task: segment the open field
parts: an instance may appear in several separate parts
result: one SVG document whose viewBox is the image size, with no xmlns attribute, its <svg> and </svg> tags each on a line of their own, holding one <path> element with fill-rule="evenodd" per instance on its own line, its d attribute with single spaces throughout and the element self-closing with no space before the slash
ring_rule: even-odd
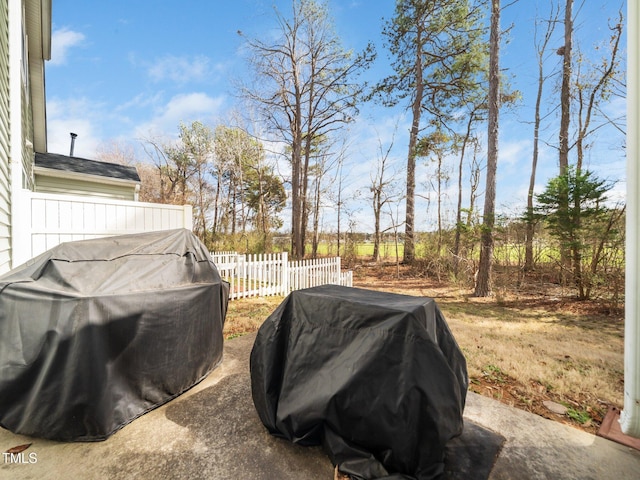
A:
<svg viewBox="0 0 640 480">
<path fill-rule="evenodd" d="M 396 268 L 359 268 L 354 275 L 354 285 L 359 287 L 435 298 L 467 359 L 471 390 L 554 420 L 564 422 L 592 433 L 596 432 L 610 405 L 621 408 L 623 400 L 623 319 L 621 313 L 609 314 L 594 303 L 562 300 L 551 295 L 528 294 L 524 291 L 502 291 L 499 297 L 484 299 L 473 298 L 469 292 L 448 284 L 439 284 L 427 278 L 413 278 L 405 274 L 396 279 Z M 230 303 L 225 329 L 227 337 L 255 331 L 276 306 L 282 301 L 281 297 L 249 299 Z M 565 415 L 554 414 L 542 403 L 548 400 L 564 405 L 568 409 Z"/>
<path fill-rule="evenodd" d="M 374 246 L 373 242 L 359 242 L 348 245 L 350 255 L 359 259 L 372 258 Z M 404 252 L 404 246 L 398 243 L 396 257 L 396 244 L 387 242 L 380 245 L 380 257 L 387 261 L 394 261 L 398 258 L 402 259 Z M 331 243 L 321 242 L 318 246 L 318 256 L 337 256 L 337 243 Z M 343 257 L 348 256 L 345 252 L 345 245 L 341 244 L 340 253 Z M 311 253 L 310 247 L 307 247 L 307 253 Z"/>
</svg>

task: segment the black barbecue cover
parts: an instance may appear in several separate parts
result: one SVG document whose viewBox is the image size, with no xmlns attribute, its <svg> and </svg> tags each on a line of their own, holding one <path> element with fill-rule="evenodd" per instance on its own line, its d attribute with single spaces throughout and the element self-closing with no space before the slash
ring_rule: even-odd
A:
<svg viewBox="0 0 640 480">
<path fill-rule="evenodd" d="M 64 243 L 0 277 L 0 425 L 16 433 L 64 441 L 86 441 L 103 440 L 137 417 L 177 396 L 201 380 L 221 362 L 223 346 L 222 332 L 228 300 L 228 284 L 222 281 L 205 247 L 190 231 L 182 229 Z"/>
<path fill-rule="evenodd" d="M 465 360 L 441 313 L 433 299 L 329 285 L 292 292 L 268 318 L 259 330 L 251 354 L 251 379 L 253 400 L 260 419 L 272 434 L 302 445 L 322 444 L 336 466 L 355 479 L 430 479 L 439 477 L 444 469 L 444 452 L 447 441 L 461 434 L 468 379 Z"/>
</svg>

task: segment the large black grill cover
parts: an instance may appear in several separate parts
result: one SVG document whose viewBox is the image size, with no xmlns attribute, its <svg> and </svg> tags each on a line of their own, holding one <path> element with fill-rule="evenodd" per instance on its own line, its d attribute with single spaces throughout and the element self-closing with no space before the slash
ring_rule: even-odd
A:
<svg viewBox="0 0 640 480">
<path fill-rule="evenodd" d="M 16 433 L 65 441 L 84 441 L 103 440 L 130 421 L 187 390 L 206 376 L 222 359 L 223 340 L 222 333 L 228 299 L 228 284 L 222 281 L 205 247 L 190 231 L 183 229 L 64 243 L 0 277 L 0 425 Z"/>
<path fill-rule="evenodd" d="M 461 433 L 468 380 L 465 360 L 441 313 L 433 299 L 329 285 L 292 292 L 267 319 L 258 332 L 251 354 L 251 379 L 253 400 L 260 418 L 271 433 L 302 445 L 323 444 L 334 464 L 357 479 L 386 478 L 390 479 L 409 478 L 428 479 L 437 478 L 444 470 L 444 450 L 446 442 Z"/>
</svg>

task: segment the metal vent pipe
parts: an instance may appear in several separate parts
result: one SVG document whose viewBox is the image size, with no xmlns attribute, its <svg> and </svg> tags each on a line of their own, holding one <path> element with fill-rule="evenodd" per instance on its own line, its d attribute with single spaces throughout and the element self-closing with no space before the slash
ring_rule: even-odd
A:
<svg viewBox="0 0 640 480">
<path fill-rule="evenodd" d="M 73 156 L 74 152 L 75 140 L 77 136 L 77 134 L 72 132 L 70 134 L 71 137 L 70 152 L 69 156 Z"/>
</svg>

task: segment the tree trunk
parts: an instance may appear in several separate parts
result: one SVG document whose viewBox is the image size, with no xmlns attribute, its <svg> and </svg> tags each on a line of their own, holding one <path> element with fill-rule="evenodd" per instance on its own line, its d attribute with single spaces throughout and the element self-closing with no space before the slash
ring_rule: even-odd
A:
<svg viewBox="0 0 640 480">
<path fill-rule="evenodd" d="M 309 170 L 312 148 L 312 134 L 307 132 L 303 148 L 304 152 L 303 157 L 304 159 L 301 170 L 300 187 L 301 216 L 300 223 L 300 244 L 301 242 L 300 259 L 304 258 L 306 254 L 306 237 L 308 226 L 310 211 L 308 194 L 309 196 Z"/>
<path fill-rule="evenodd" d="M 341 240 L 341 225 L 342 203 L 342 162 L 339 168 L 338 192 L 337 205 L 337 256 L 340 256 Z"/>
<path fill-rule="evenodd" d="M 557 53 L 562 54 L 563 58 L 561 93 L 561 113 L 559 137 L 559 159 L 560 175 L 564 175 L 568 168 L 569 139 L 570 111 L 570 106 L 571 102 L 570 95 L 572 68 L 571 55 L 572 57 L 572 35 L 573 31 L 572 12 L 572 8 L 573 0 L 566 0 L 564 23 L 564 47 Z"/>
<path fill-rule="evenodd" d="M 216 190 L 214 198 L 214 207 L 213 218 L 212 233 L 215 238 L 219 232 L 219 213 L 220 207 L 222 172 L 219 170 L 217 170 L 216 181 Z"/>
<path fill-rule="evenodd" d="M 541 120 L 540 111 L 544 84 L 546 79 L 544 75 L 544 56 L 556 23 L 557 17 L 557 12 L 553 17 L 549 19 L 547 28 L 542 43 L 538 48 L 537 52 L 538 60 L 538 83 L 535 107 L 534 120 L 534 137 L 533 144 L 532 165 L 527 200 L 527 216 L 525 238 L 525 263 L 524 267 L 525 271 L 532 271 L 534 267 L 533 242 L 535 231 L 535 226 L 533 218 L 533 205 L 536 174 L 539 151 L 539 133 Z"/>
<path fill-rule="evenodd" d="M 463 189 L 462 185 L 463 181 L 463 167 L 467 144 L 471 134 L 471 126 L 474 119 L 474 113 L 472 112 L 469 116 L 467 123 L 467 127 L 461 148 L 460 155 L 460 159 L 458 165 L 458 192 L 456 214 L 456 224 L 454 244 L 454 273 L 457 277 L 459 269 L 460 241 L 461 239 L 462 221 L 462 199 Z"/>
<path fill-rule="evenodd" d="M 373 201 L 374 211 L 374 242 L 372 259 L 374 262 L 378 262 L 380 258 L 380 248 L 381 238 L 380 225 L 381 203 L 380 199 L 382 186 L 378 185 L 374 185 L 373 189 L 374 191 L 374 197 Z"/>
<path fill-rule="evenodd" d="M 466 221 L 466 226 L 471 229 L 474 214 L 475 210 L 475 204 L 477 197 L 477 193 L 480 183 L 481 169 L 477 159 L 478 149 L 476 143 L 474 147 L 474 152 L 472 161 L 471 176 L 470 186 L 469 203 L 469 209 Z"/>
<path fill-rule="evenodd" d="M 405 233 L 404 238 L 404 244 L 403 263 L 412 264 L 415 259 L 415 246 L 414 235 L 415 213 L 415 173 L 416 163 L 415 148 L 417 141 L 417 136 L 420 113 L 417 118 L 414 115 L 414 121 L 410 132 L 409 149 L 407 163 L 406 201 Z"/>
<path fill-rule="evenodd" d="M 542 59 L 540 56 L 539 65 L 539 71 L 538 86 L 535 109 L 534 130 L 534 139 L 533 146 L 532 165 L 527 200 L 527 211 L 525 247 L 525 271 L 532 271 L 534 268 L 533 243 L 535 226 L 533 216 L 533 205 L 535 182 L 538 157 L 539 145 L 540 111 L 540 107 L 544 80 L 542 66 Z"/>
<path fill-rule="evenodd" d="M 321 174 L 319 173 L 315 183 L 314 194 L 313 217 L 312 251 L 312 258 L 316 259 L 318 254 L 319 238 L 319 222 L 320 212 L 321 190 L 321 186 L 320 182 L 321 178 Z M 319 168 L 319 172 L 322 171 Z"/>
<path fill-rule="evenodd" d="M 437 160 L 438 164 L 437 171 L 437 198 L 438 196 L 437 205 L 437 223 L 438 227 L 437 238 L 437 256 L 439 257 L 441 253 L 442 245 L 442 179 L 443 175 L 442 168 L 442 153 L 438 151 L 437 156 Z"/>
<path fill-rule="evenodd" d="M 415 95 L 412 105 L 412 123 L 409 140 L 407 160 L 406 205 L 405 230 L 403 262 L 411 265 L 415 259 L 415 241 L 414 236 L 415 214 L 415 189 L 416 147 L 419 133 L 424 90 L 422 66 L 422 46 L 420 29 L 418 31 L 416 42 L 417 46 L 416 53 L 416 62 L 414 67 L 416 75 L 416 84 Z"/>
<path fill-rule="evenodd" d="M 304 249 L 303 222 L 302 218 L 304 214 L 303 208 L 304 204 L 302 197 L 302 136 L 301 132 L 302 128 L 300 93 L 296 87 L 296 95 L 297 101 L 295 107 L 295 115 L 293 128 L 292 155 L 292 255 L 292 259 L 297 260 L 304 258 Z"/>
<path fill-rule="evenodd" d="M 259 163 L 257 170 L 259 195 L 258 212 L 256 212 L 256 216 L 259 220 L 260 226 L 260 230 L 262 234 L 263 242 L 262 246 L 264 253 L 271 251 L 271 243 L 269 233 L 270 224 L 268 217 L 267 206 L 265 202 L 264 181 L 264 167 Z"/>
<path fill-rule="evenodd" d="M 497 170 L 499 119 L 500 100 L 499 96 L 500 92 L 499 54 L 500 40 L 500 0 L 492 0 L 491 9 L 490 55 L 489 76 L 488 146 L 487 163 L 487 171 L 480 257 L 479 267 L 474 295 L 478 297 L 485 297 L 491 294 L 492 286 L 491 277 L 493 254 L 493 231 L 495 219 L 496 176 Z"/>
<path fill-rule="evenodd" d="M 295 144 L 294 145 L 294 151 L 292 154 L 292 175 L 291 179 L 292 183 L 292 214 L 291 239 L 292 259 L 301 259 L 302 246 L 301 244 L 302 238 L 300 233 L 301 227 L 301 220 L 300 183 L 300 146 Z"/>
<path fill-rule="evenodd" d="M 380 249 L 381 239 L 380 226 L 379 213 L 375 219 L 375 225 L 374 242 L 372 258 L 373 262 L 380 262 Z"/>
<path fill-rule="evenodd" d="M 564 46 L 557 54 L 562 54 L 563 58 L 561 93 L 561 113 L 559 137 L 559 175 L 565 175 L 568 169 L 569 164 L 568 160 L 569 146 L 570 107 L 571 101 L 570 95 L 572 68 L 571 58 L 572 52 L 572 35 L 573 31 L 572 12 L 572 8 L 573 0 L 566 0 L 564 24 Z M 563 285 L 567 283 L 566 272 L 570 270 L 571 266 L 571 262 L 570 253 L 565 246 L 560 246 L 562 281 Z M 561 198 L 560 210 L 568 211 L 569 205 L 568 196 Z"/>
</svg>

